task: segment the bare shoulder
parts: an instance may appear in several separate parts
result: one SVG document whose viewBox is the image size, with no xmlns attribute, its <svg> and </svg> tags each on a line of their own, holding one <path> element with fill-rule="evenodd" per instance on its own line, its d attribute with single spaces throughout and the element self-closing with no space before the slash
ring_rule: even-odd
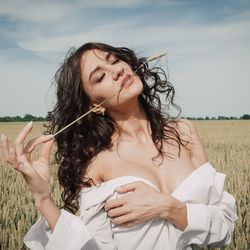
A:
<svg viewBox="0 0 250 250">
<path fill-rule="evenodd" d="M 176 130 L 179 134 L 180 138 L 185 141 L 190 142 L 192 138 L 192 134 L 197 132 L 195 127 L 192 121 L 185 119 L 176 119 L 169 122 L 169 123 L 172 127 L 176 129 Z"/>
<path fill-rule="evenodd" d="M 190 151 L 191 155 L 191 159 L 193 163 L 196 167 L 198 167 L 202 165 L 208 161 L 204 146 L 203 145 L 197 129 L 195 125 L 192 121 L 185 119 L 179 119 L 174 122 L 173 123 L 175 128 L 179 134 L 181 139 L 187 142 L 186 148 Z"/>
<path fill-rule="evenodd" d="M 100 152 L 96 155 L 96 156 L 92 158 L 87 168 L 85 175 L 85 177 L 90 178 L 92 179 L 95 184 L 97 184 L 102 183 L 104 179 L 104 175 L 105 167 L 106 166 L 109 164 L 111 156 L 112 153 L 108 150 L 104 150 Z"/>
</svg>

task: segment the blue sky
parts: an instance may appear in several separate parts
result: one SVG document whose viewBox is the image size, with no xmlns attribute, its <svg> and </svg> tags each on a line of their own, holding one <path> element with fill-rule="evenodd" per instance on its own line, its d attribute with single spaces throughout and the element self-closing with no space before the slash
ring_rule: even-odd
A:
<svg viewBox="0 0 250 250">
<path fill-rule="evenodd" d="M 168 60 L 160 61 L 163 66 L 167 64 L 170 76 L 170 80 L 176 88 L 176 103 L 182 107 L 182 116 L 216 116 L 220 115 L 233 116 L 240 116 L 245 113 L 250 113 L 250 69 L 250 1 L 246 0 L 191 1 L 177 0 L 105 0 L 50 1 L 26 0 L 0 0 L 0 65 L 1 69 L 0 80 L 0 116 L 29 114 L 45 116 L 54 104 L 54 90 L 51 86 L 51 81 L 65 54 L 71 46 L 78 46 L 89 41 L 96 41 L 108 43 L 115 46 L 124 46 L 132 48 L 140 55 L 147 56 L 164 51 L 168 51 Z"/>
</svg>

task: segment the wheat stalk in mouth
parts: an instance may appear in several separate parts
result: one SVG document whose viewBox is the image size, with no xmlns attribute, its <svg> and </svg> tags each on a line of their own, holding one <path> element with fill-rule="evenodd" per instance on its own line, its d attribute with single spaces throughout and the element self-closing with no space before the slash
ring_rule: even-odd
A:
<svg viewBox="0 0 250 250">
<path fill-rule="evenodd" d="M 94 111 L 99 107 L 111 99 L 118 94 L 129 79 L 134 76 L 137 71 L 145 64 L 149 62 L 160 58 L 168 54 L 166 53 L 162 53 L 160 54 L 148 57 L 146 61 L 141 64 L 133 73 L 133 75 L 129 76 L 124 83 L 119 89 L 118 91 L 111 96 L 106 99 L 100 103 L 98 104 L 93 108 L 89 110 L 85 113 L 67 125 L 58 131 L 54 134 L 53 133 L 53 137 L 54 137 L 65 130 L 66 129 L 81 119 L 86 116 L 90 113 Z"/>
</svg>

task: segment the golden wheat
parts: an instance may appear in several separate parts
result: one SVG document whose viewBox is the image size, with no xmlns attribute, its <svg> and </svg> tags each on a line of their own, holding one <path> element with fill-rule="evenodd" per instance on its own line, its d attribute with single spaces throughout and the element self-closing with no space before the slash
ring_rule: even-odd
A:
<svg viewBox="0 0 250 250">
<path fill-rule="evenodd" d="M 224 249 L 233 249 L 244 250 L 249 247 L 250 238 L 249 234 L 250 224 L 249 199 L 250 155 L 250 121 L 245 121 L 240 120 L 236 121 L 194 121 L 206 150 L 210 163 L 218 170 L 228 175 L 225 182 L 226 189 L 237 199 L 238 219 L 235 228 L 232 243 Z M 11 169 L 3 160 L 1 154 L 0 163 L 0 180 L 1 178 L 0 191 L 1 198 L 0 205 L 0 223 L 1 227 L 0 244 L 2 250 L 27 249 L 23 243 L 23 238 L 25 234 L 38 217 L 38 213 L 34 206 L 31 196 L 20 174 Z M 0 133 L 6 134 L 13 141 L 18 132 L 26 124 L 22 123 L 0 123 Z M 61 204 L 60 191 L 56 178 L 56 166 L 54 166 L 54 174 L 52 180 L 51 189 L 57 204 Z M 41 123 L 34 123 L 34 128 L 30 137 L 39 136 L 43 129 Z M 38 154 L 36 150 L 34 157 Z"/>
</svg>

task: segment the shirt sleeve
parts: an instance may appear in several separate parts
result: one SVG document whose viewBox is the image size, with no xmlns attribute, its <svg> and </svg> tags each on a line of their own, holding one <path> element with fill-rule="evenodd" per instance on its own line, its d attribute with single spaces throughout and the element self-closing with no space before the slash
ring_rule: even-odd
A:
<svg viewBox="0 0 250 250">
<path fill-rule="evenodd" d="M 24 242 L 26 246 L 32 250 L 72 250 L 98 250 L 103 249 L 108 250 L 115 249 L 112 237 L 110 233 L 110 228 L 102 228 L 104 234 L 109 234 L 110 237 L 106 237 L 106 241 L 99 242 L 91 233 L 91 230 L 87 227 L 81 218 L 66 211 L 62 209 L 61 214 L 53 231 L 53 233 L 49 227 L 48 224 L 42 215 L 38 220 L 30 229 L 24 238 Z M 96 226 L 98 229 L 98 224 L 96 220 Z M 94 227 L 93 222 L 92 223 L 92 227 Z"/>
<path fill-rule="evenodd" d="M 185 246 L 193 244 L 197 245 L 201 247 L 209 246 L 214 247 L 222 247 L 230 244 L 232 237 L 234 229 L 234 224 L 237 219 L 236 203 L 235 199 L 232 195 L 227 192 L 223 190 L 225 175 L 221 173 L 217 173 L 216 180 L 210 190 L 210 201 L 206 204 L 186 202 L 187 210 L 187 216 L 188 224 L 186 228 L 180 235 L 177 242 L 177 249 L 183 249 Z"/>
</svg>

